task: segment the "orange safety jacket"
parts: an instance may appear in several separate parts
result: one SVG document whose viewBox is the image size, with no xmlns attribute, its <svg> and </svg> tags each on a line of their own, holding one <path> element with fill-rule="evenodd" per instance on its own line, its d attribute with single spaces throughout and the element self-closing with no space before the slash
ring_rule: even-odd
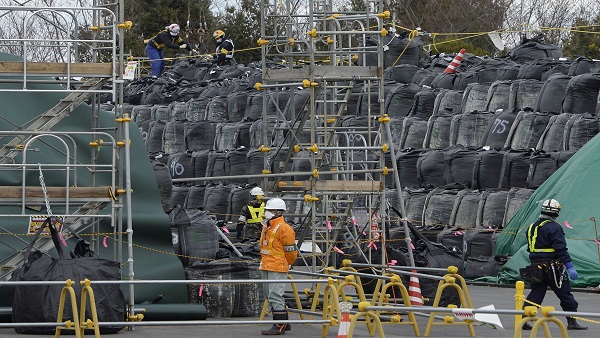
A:
<svg viewBox="0 0 600 338">
<path fill-rule="evenodd" d="M 279 272 L 289 272 L 289 266 L 296 260 L 298 253 L 295 241 L 295 232 L 290 225 L 285 222 L 284 218 L 281 216 L 272 219 L 267 222 L 267 226 L 263 226 L 260 242 L 261 252 L 261 261 L 259 267 L 260 270 Z"/>
</svg>

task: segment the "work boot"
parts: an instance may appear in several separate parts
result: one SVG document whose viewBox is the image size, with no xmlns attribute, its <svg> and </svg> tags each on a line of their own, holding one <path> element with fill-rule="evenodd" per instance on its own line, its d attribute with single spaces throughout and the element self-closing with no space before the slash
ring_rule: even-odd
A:
<svg viewBox="0 0 600 338">
<path fill-rule="evenodd" d="M 528 323 L 525 323 L 522 327 L 523 330 L 532 330 L 532 326 Z"/>
<path fill-rule="evenodd" d="M 291 324 L 285 324 L 285 331 L 291 331 Z M 288 320 L 289 318 L 287 310 L 285 313 L 285 317 L 284 320 Z"/>
<path fill-rule="evenodd" d="M 567 329 L 570 330 L 586 330 L 589 328 L 578 324 L 575 318 L 571 317 L 566 317 L 567 319 L 567 324 L 568 322 Z"/>
<path fill-rule="evenodd" d="M 273 325 L 269 330 L 265 330 L 261 331 L 261 334 L 266 335 L 280 335 L 285 334 L 285 333 L 287 326 L 286 324 L 273 324 Z M 273 311 L 273 321 L 287 320 L 287 311 L 283 310 L 285 311 Z"/>
</svg>

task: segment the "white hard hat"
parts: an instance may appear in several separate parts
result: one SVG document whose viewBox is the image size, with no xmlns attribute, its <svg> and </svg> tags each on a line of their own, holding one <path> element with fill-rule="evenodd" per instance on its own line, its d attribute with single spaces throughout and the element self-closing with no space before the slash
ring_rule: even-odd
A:
<svg viewBox="0 0 600 338">
<path fill-rule="evenodd" d="M 558 201 L 554 199 L 550 199 L 543 201 L 542 206 L 541 208 L 542 212 L 557 214 L 559 213 L 562 207 Z"/>
<path fill-rule="evenodd" d="M 180 30 L 180 28 L 178 24 L 172 24 L 166 27 L 166 28 L 172 36 L 175 36 L 179 34 Z"/>
<path fill-rule="evenodd" d="M 259 187 L 255 187 L 250 190 L 250 195 L 253 196 L 261 195 L 264 196 L 264 194 L 263 190 Z"/>
<path fill-rule="evenodd" d="M 272 198 L 267 201 L 264 208 L 266 210 L 280 210 L 284 211 L 287 209 L 285 203 L 282 199 L 278 198 Z"/>
</svg>

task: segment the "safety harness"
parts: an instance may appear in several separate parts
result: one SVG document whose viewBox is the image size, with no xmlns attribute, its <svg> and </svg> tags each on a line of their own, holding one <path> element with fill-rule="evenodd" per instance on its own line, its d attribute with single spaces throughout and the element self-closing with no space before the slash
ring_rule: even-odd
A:
<svg viewBox="0 0 600 338">
<path fill-rule="evenodd" d="M 544 220 L 536 226 L 533 222 L 529 227 L 527 231 L 527 235 L 529 250 L 529 252 L 545 252 L 550 253 L 555 252 L 555 248 L 535 248 L 538 233 L 538 229 L 547 223 L 551 221 L 549 220 Z"/>
<path fill-rule="evenodd" d="M 251 216 L 246 222 L 249 224 L 259 223 L 262 221 L 262 217 L 264 213 L 264 207 L 265 203 L 264 202 L 258 207 L 253 207 L 252 205 L 248 205 L 248 209 Z"/>
<path fill-rule="evenodd" d="M 218 54 L 220 53 L 225 54 L 225 58 L 228 59 L 233 59 L 233 56 L 234 50 L 232 50 L 230 51 L 224 48 L 219 48 L 220 45 L 222 45 L 222 43 L 217 47 L 215 52 Z M 223 42 L 228 42 L 234 47 L 233 41 L 231 39 L 227 38 L 228 39 L 224 39 Z"/>
<path fill-rule="evenodd" d="M 544 272 L 548 274 L 554 282 L 557 288 L 561 288 L 566 269 L 562 263 L 558 260 L 554 260 L 548 263 L 538 264 L 538 266 L 542 268 Z M 539 228 L 552 220 L 545 220 L 536 225 L 533 222 L 529 227 L 527 233 L 528 244 L 529 248 L 529 252 L 541 252 L 550 253 L 555 252 L 555 248 L 535 248 L 538 232 Z"/>
</svg>

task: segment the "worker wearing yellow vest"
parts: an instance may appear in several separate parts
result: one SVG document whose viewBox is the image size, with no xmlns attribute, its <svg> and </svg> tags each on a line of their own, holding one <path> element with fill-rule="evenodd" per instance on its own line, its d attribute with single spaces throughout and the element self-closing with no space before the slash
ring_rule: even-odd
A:
<svg viewBox="0 0 600 338">
<path fill-rule="evenodd" d="M 290 225 L 285 222 L 283 213 L 286 209 L 286 204 L 281 198 L 274 198 L 267 201 L 265 207 L 263 227 L 260 240 L 261 256 L 261 260 L 259 268 L 262 280 L 287 280 L 289 266 L 296 260 L 298 253 L 295 240 L 295 232 Z M 279 321 L 288 320 L 288 313 L 283 295 L 285 290 L 286 283 L 264 283 L 264 289 L 265 295 L 271 307 L 274 321 Z M 260 332 L 264 335 L 279 335 L 291 330 L 291 325 L 283 323 L 275 323 L 270 329 Z"/>
<path fill-rule="evenodd" d="M 251 200 L 242 208 L 236 229 L 236 238 L 240 239 L 244 238 L 257 241 L 260 238 L 262 230 L 262 224 L 265 204 L 262 200 L 264 193 L 260 187 L 255 187 L 250 190 Z"/>
<path fill-rule="evenodd" d="M 531 282 L 531 291 L 527 297 L 528 301 L 538 304 L 542 303 L 549 286 L 560 300 L 560 305 L 563 311 L 575 312 L 578 308 L 578 303 L 571 292 L 571 287 L 568 279 L 576 280 L 578 276 L 569 255 L 564 232 L 561 225 L 555 221 L 562 207 L 556 199 L 549 199 L 542 202 L 541 214 L 538 220 L 529 226 L 527 234 L 529 258 L 532 264 L 537 266 L 543 272 L 539 278 L 539 282 Z M 567 330 L 585 330 L 588 328 L 578 324 L 575 318 L 567 316 Z M 530 324 L 525 324 L 522 329 L 531 330 Z"/>
</svg>

